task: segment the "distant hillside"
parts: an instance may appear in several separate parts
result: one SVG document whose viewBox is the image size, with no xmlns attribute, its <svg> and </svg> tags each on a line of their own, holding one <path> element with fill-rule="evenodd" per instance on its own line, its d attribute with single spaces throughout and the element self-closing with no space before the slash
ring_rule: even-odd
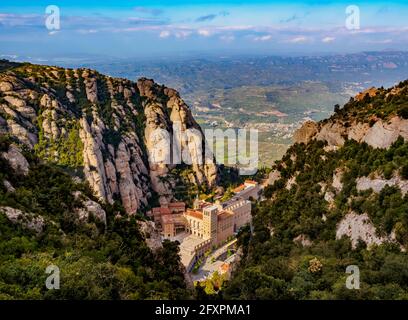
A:
<svg viewBox="0 0 408 320">
<path fill-rule="evenodd" d="M 336 106 L 336 112 L 331 118 L 318 123 L 308 122 L 294 134 L 297 142 L 290 147 L 283 159 L 276 162 L 269 176 L 269 185 L 265 190 L 266 199 L 254 209 L 253 234 L 248 230 L 242 232 L 239 239 L 243 253 L 242 262 L 224 293 L 225 298 L 259 299 L 408 299 L 408 256 L 406 252 L 408 244 L 408 82 L 404 81 L 392 89 L 372 89 L 357 96 L 342 108 Z M 348 265 L 358 265 L 362 277 L 360 290 L 348 290 L 345 285 L 347 275 L 345 271 Z"/>
<path fill-rule="evenodd" d="M 342 83 L 371 85 L 376 86 L 383 84 L 392 85 L 397 81 L 405 79 L 408 69 L 408 53 L 404 51 L 373 51 L 348 54 L 336 54 L 304 56 L 248 56 L 229 55 L 223 56 L 188 57 L 177 59 L 167 59 L 152 61 L 139 61 L 125 60 L 105 63 L 97 62 L 90 66 L 107 74 L 132 79 L 147 76 L 153 78 L 160 83 L 165 83 L 179 90 L 184 96 L 190 93 L 205 92 L 209 93 L 217 89 L 231 89 L 246 86 L 295 85 L 300 82 L 307 81 L 316 81 L 323 82 L 333 85 L 332 89 L 340 88 Z"/>
<path fill-rule="evenodd" d="M 374 86 L 392 86 L 408 76 L 408 52 L 400 51 L 380 51 L 349 54 L 336 54 L 301 56 L 244 56 L 228 55 L 224 56 L 186 57 L 178 59 L 154 59 L 143 61 L 128 59 L 111 62 L 94 62 L 86 65 L 108 74 L 133 79 L 143 76 L 147 76 L 178 90 L 192 109 L 195 119 L 204 127 L 215 123 L 221 128 L 235 127 L 236 128 L 250 127 L 259 129 L 259 157 L 261 165 L 270 166 L 270 163 L 281 158 L 292 143 L 293 131 L 307 118 L 317 121 L 330 117 L 335 104 L 344 105 L 350 97 L 367 88 Z"/>
</svg>

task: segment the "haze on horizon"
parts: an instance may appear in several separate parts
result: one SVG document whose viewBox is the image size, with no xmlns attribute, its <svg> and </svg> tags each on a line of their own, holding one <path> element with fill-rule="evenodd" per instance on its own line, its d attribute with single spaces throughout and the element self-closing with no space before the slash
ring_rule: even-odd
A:
<svg viewBox="0 0 408 320">
<path fill-rule="evenodd" d="M 288 5 L 285 1 L 263 1 L 259 0 L 248 2 L 228 0 L 216 1 L 187 1 L 183 0 L 171 1 L 119 1 L 99 1 L 91 0 L 86 2 L 61 0 L 52 2 L 44 1 L 2 0 L 0 7 L 0 57 L 15 60 L 22 58 L 40 61 L 57 57 L 74 58 L 96 57 L 129 58 L 168 57 L 189 54 L 289 54 L 342 53 L 385 50 L 408 50 L 408 2 L 393 0 L 385 4 L 379 1 L 295 1 Z M 61 18 L 60 29 L 51 31 L 45 27 L 46 7 L 52 4 L 58 6 Z M 360 11 L 360 28 L 352 30 L 346 28 L 345 24 L 347 17 L 346 8 L 351 5 L 357 5 Z"/>
</svg>

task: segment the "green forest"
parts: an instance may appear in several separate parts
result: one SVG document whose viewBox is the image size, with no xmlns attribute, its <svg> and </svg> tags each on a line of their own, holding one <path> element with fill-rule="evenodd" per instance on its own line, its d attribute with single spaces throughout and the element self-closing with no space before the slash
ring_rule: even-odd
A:
<svg viewBox="0 0 408 320">
<path fill-rule="evenodd" d="M 401 175 L 405 180 L 408 166 L 408 144 L 401 137 L 388 149 L 374 149 L 366 144 L 348 140 L 338 151 L 324 152 L 325 142 L 313 141 L 306 145 L 296 144 L 290 148 L 284 158 L 276 163 L 274 169 L 281 173 L 281 178 L 265 189 L 265 196 L 269 199 L 256 205 L 253 215 L 253 234 L 248 227 L 239 234 L 239 240 L 243 253 L 242 262 L 233 275 L 232 279 L 223 290 L 221 296 L 226 299 L 408 299 L 408 256 L 406 252 L 401 251 L 400 245 L 407 249 L 408 211 L 408 194 L 403 195 L 399 188 L 387 186 L 378 193 L 374 193 L 371 189 L 359 192 L 356 187 L 356 178 L 369 175 L 375 172 L 382 174 L 387 179 L 394 175 Z M 380 235 L 390 234 L 393 229 L 398 243 L 385 243 L 368 247 L 362 240 L 354 249 L 349 238 L 336 239 L 336 226 L 345 215 L 351 211 L 358 213 L 367 213 Z M 342 168 L 345 173 L 342 179 L 343 187 L 334 200 L 334 208 L 325 200 L 321 185 L 332 181 L 333 171 L 337 168 Z M 348 290 L 345 285 L 347 276 L 346 269 L 348 265 L 357 265 L 360 271 L 360 290 Z M 307 236 L 313 243 L 309 246 L 304 246 L 292 240 L 301 234 Z M 285 186 L 289 178 L 296 175 L 296 182 L 289 191 Z"/>
<path fill-rule="evenodd" d="M 0 156 L 0 181 L 7 180 L 14 186 L 15 192 L 9 193 L 1 183 L 0 188 L 0 206 L 9 206 L 43 217 L 45 221 L 45 229 L 39 234 L 20 225 L 11 223 L 0 209 L 0 299 L 181 299 L 190 298 L 192 293 L 187 289 L 180 266 L 177 243 L 163 242 L 163 248 L 153 252 L 147 247 L 137 222 L 144 218 L 140 216 L 127 217 L 120 204 L 103 205 L 107 218 L 107 226 L 91 216 L 86 223 L 81 223 L 73 212 L 83 204 L 73 196 L 73 191 L 80 191 L 90 198 L 94 198 L 87 184 L 74 182 L 71 177 L 55 166 L 43 163 L 29 152 L 24 152 L 25 157 L 30 161 L 30 170 L 27 176 L 16 174 L 6 161 Z M 48 265 L 55 265 L 60 268 L 61 284 L 60 290 L 46 290 L 45 282 L 48 276 L 45 272 Z M 0 139 L 0 153 L 8 150 L 11 141 L 9 137 L 2 135 Z"/>
<path fill-rule="evenodd" d="M 146 117 L 143 112 L 143 99 L 137 95 L 129 102 L 138 106 L 134 113 L 127 111 L 115 130 L 113 102 L 123 103 L 124 95 L 118 94 L 112 99 L 108 94 L 108 81 L 96 72 L 98 103 L 93 106 L 87 99 L 84 79 L 78 74 L 75 103 L 68 102 L 64 87 L 69 81 L 74 86 L 72 70 L 57 69 L 52 79 L 43 67 L 29 64 L 19 65 L 0 60 L 0 72 L 11 68 L 24 79 L 24 86 L 36 86 L 26 79 L 37 77 L 37 90 L 47 86 L 68 108 L 69 117 L 65 118 L 66 139 L 47 139 L 42 124 L 48 117 L 37 116 L 35 125 L 38 130 L 38 143 L 31 149 L 15 136 L 0 133 L 0 299 L 255 299 L 408 299 L 408 194 L 396 185 L 387 185 L 378 192 L 356 188 L 358 179 L 363 177 L 408 180 L 408 142 L 401 136 L 387 149 L 376 149 L 367 144 L 345 139 L 345 144 L 337 148 L 328 148 L 327 142 L 312 140 L 308 143 L 296 143 L 289 148 L 284 156 L 269 168 L 262 168 L 252 179 L 261 182 L 272 172 L 278 173 L 278 178 L 263 189 L 263 201 L 252 201 L 252 224 L 240 230 L 237 236 L 241 262 L 234 267 L 230 280 L 218 274 L 192 289 L 186 280 L 179 256 L 178 242 L 164 241 L 159 249 L 151 250 L 146 241 L 151 235 L 142 232 L 141 227 L 147 220 L 144 207 L 137 214 L 128 215 L 118 199 L 111 205 L 100 201 L 83 178 L 84 146 L 79 135 L 81 111 L 90 124 L 97 108 L 99 115 L 108 126 L 101 132 L 101 139 L 117 151 L 122 135 L 133 129 L 140 142 L 142 161 L 148 165 L 146 146 L 143 140 Z M 358 122 L 373 125 L 380 120 L 385 122 L 396 116 L 403 120 L 408 118 L 408 81 L 389 89 L 375 89 L 375 95 L 367 94 L 360 99 L 352 99 L 342 108 L 336 104 L 332 118 L 321 121 L 319 125 L 335 121 L 348 128 Z M 160 179 L 175 181 L 173 193 L 176 199 L 191 206 L 198 193 L 214 202 L 218 187 L 224 190 L 223 201 L 234 195 L 231 189 L 249 178 L 239 176 L 236 168 L 218 167 L 218 184 L 212 188 L 192 182 L 194 170 L 187 166 L 177 166 Z M 347 237 L 337 237 L 338 224 L 350 213 L 366 214 L 377 232 L 376 236 L 393 240 L 368 246 L 363 240 L 354 243 Z M 17 172 L 3 155 L 17 145 L 29 165 L 28 173 Z M 46 268 L 52 264 L 60 268 L 61 290 L 48 290 L 44 285 L 47 278 Z M 93 201 L 106 212 L 106 222 L 89 213 L 85 222 L 77 213 L 84 209 L 86 200 Z M 348 266 L 358 266 L 360 273 L 360 290 L 350 290 L 345 286 Z M 147 207 L 158 206 L 158 195 L 153 191 Z M 11 222 L 7 208 L 24 213 Z M 341 172 L 341 189 L 334 187 L 334 175 Z M 168 98 L 160 90 L 157 98 L 166 106 Z M 29 226 L 41 221 L 41 231 Z M 10 120 L 10 114 L 0 113 L 1 119 Z M 139 178 L 149 180 L 150 176 L 142 172 Z M 293 239 L 308 239 L 303 244 Z M 108 157 L 106 149 L 101 157 Z M 40 116 L 43 110 L 36 108 Z"/>
</svg>

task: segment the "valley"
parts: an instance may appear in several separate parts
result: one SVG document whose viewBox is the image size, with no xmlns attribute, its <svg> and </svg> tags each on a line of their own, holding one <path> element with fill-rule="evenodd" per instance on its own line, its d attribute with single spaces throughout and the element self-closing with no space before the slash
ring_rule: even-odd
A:
<svg viewBox="0 0 408 320">
<path fill-rule="evenodd" d="M 91 67 L 111 75 L 134 79 L 144 76 L 153 78 L 159 83 L 164 83 L 178 90 L 191 108 L 195 118 L 203 128 L 255 128 L 259 130 L 259 165 L 270 167 L 275 160 L 279 160 L 287 149 L 293 142 L 293 133 L 303 122 L 310 120 L 319 121 L 332 115 L 335 105 L 342 105 L 358 93 L 373 86 L 391 86 L 405 78 L 408 71 L 408 56 L 407 52 L 391 51 L 383 52 L 369 52 L 341 55 L 281 57 L 277 56 L 224 56 L 188 57 L 135 62 L 128 60 L 106 63 L 85 63 L 84 66 Z"/>
<path fill-rule="evenodd" d="M 215 90 L 203 108 L 203 100 L 189 108 L 177 91 L 143 77 L 136 82 L 121 78 L 111 78 L 91 69 L 67 69 L 58 67 L 11 63 L 3 60 L 0 75 L 0 179 L 1 259 L 5 261 L 0 268 L 1 297 L 25 299 L 49 298 L 54 299 L 205 299 L 209 298 L 232 299 L 403 299 L 407 298 L 406 277 L 408 148 L 408 85 L 406 80 L 390 88 L 369 88 L 330 110 L 322 102 L 333 103 L 346 97 L 344 93 L 335 95 L 325 83 L 308 81 L 288 86 L 276 85 Z M 259 128 L 264 167 L 249 179 L 240 176 L 234 168 L 218 165 L 213 157 L 203 164 L 198 161 L 200 155 L 192 139 L 181 140 L 180 148 L 197 162 L 174 165 L 153 161 L 150 155 L 160 140 L 149 139 L 157 128 L 171 135 L 174 121 L 180 121 L 185 132 L 192 127 L 201 137 L 205 128 Z M 57 292 L 46 291 L 42 286 L 44 276 L 37 276 L 50 260 L 60 266 L 64 276 L 64 289 Z M 344 270 L 350 263 L 362 267 L 364 290 L 357 292 L 343 288 Z M 12 269 L 27 280 L 20 284 L 8 271 Z M 95 276 L 91 271 L 95 266 L 103 271 Z"/>
<path fill-rule="evenodd" d="M 171 1 L 46 1 L 0 0 L 0 310 L 27 319 L 42 316 L 59 301 L 55 316 L 102 318 L 112 314 L 112 318 L 157 319 L 194 319 L 207 317 L 225 320 L 276 318 L 279 313 L 296 319 L 338 316 L 347 319 L 361 311 L 363 319 L 382 310 L 390 314 L 408 305 L 408 284 L 408 0 L 350 1 L 300 0 L 288 2 L 275 0 Z"/>
</svg>

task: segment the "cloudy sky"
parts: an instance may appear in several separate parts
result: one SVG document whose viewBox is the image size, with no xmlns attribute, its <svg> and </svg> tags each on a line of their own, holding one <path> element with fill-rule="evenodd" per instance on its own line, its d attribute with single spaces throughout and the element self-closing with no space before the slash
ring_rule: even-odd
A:
<svg viewBox="0 0 408 320">
<path fill-rule="evenodd" d="M 95 55 L 115 57 L 143 57 L 180 55 L 185 53 L 216 54 L 226 53 L 249 54 L 300 54 L 330 52 L 353 52 L 367 50 L 402 49 L 408 50 L 408 1 L 337 1 L 323 0 L 291 1 L 256 1 L 212 0 L 132 1 L 90 0 L 84 1 L 0 0 L 0 56 L 20 56 L 47 57 L 57 56 L 72 57 Z M 47 17 L 46 8 L 50 5 L 56 5 L 60 12 L 60 29 L 47 29 L 46 23 Z"/>
</svg>

